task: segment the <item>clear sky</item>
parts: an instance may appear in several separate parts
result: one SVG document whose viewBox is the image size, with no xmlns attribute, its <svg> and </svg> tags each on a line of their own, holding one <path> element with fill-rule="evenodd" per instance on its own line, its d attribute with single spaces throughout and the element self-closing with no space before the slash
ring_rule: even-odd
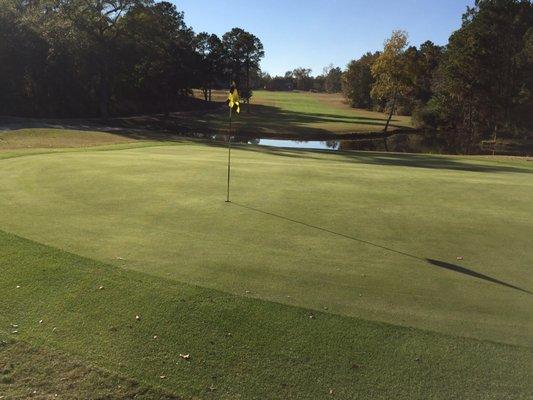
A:
<svg viewBox="0 0 533 400">
<path fill-rule="evenodd" d="M 344 68 L 349 61 L 360 56 L 366 52 L 378 50 L 382 47 L 384 41 L 394 29 L 403 29 L 409 32 L 410 44 L 417 45 L 427 40 L 431 40 L 437 44 L 446 44 L 450 33 L 460 27 L 462 15 L 468 5 L 473 5 L 474 0 L 228 0 L 173 0 L 179 10 L 185 11 L 185 22 L 197 32 L 206 31 L 220 36 L 234 27 L 240 27 L 258 36 L 264 44 L 266 55 L 261 64 L 262 70 L 273 75 L 282 75 L 287 71 L 299 67 L 311 68 L 313 75 L 321 73 L 323 68 L 331 63 Z"/>
</svg>

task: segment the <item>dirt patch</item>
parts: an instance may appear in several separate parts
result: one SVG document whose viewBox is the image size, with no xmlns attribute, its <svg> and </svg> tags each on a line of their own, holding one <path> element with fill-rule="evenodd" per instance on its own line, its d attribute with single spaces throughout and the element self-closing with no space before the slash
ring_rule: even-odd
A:
<svg viewBox="0 0 533 400">
<path fill-rule="evenodd" d="M 74 359 L 65 354 L 47 349 L 37 348 L 23 342 L 4 340 L 0 337 L 0 399 L 37 399 L 41 400 L 56 399 L 103 399 L 124 400 L 128 399 L 159 400 L 180 400 L 176 396 L 147 387 L 137 382 L 85 364 Z"/>
</svg>

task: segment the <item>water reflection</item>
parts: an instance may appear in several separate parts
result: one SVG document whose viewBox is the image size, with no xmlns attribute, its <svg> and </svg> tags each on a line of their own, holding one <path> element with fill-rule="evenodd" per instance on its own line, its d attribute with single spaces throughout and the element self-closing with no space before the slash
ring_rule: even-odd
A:
<svg viewBox="0 0 533 400">
<path fill-rule="evenodd" d="M 266 138 L 252 138 L 245 136 L 235 136 L 231 138 L 233 143 L 258 145 L 271 147 L 286 148 L 343 151 L 355 150 L 364 151 L 383 151 L 413 153 L 444 154 L 492 154 L 494 145 L 492 142 L 483 142 L 468 146 L 451 140 L 455 135 L 428 133 L 398 133 L 385 138 L 377 138 L 361 139 L 316 141 L 274 139 Z M 502 141 L 496 148 L 496 154 L 527 156 L 533 152 L 533 143 L 525 142 Z M 218 142 L 226 142 L 228 135 L 218 134 L 204 134 L 198 133 L 191 136 Z"/>
<path fill-rule="evenodd" d="M 398 134 L 385 138 L 360 139 L 342 140 L 318 141 L 287 140 L 269 139 L 259 139 L 247 140 L 246 142 L 250 144 L 261 145 L 275 147 L 328 150 L 337 150 L 346 151 L 350 150 L 371 151 L 385 151 L 398 152 L 421 153 L 455 153 L 459 151 L 433 137 L 426 137 L 422 135 L 408 134 Z"/>
<path fill-rule="evenodd" d="M 275 147 L 294 148 L 309 149 L 332 150 L 338 150 L 340 143 L 339 141 L 297 141 L 287 140 L 265 139 L 255 139 L 253 140 L 249 140 L 248 143 L 260 145 L 265 146 Z"/>
</svg>

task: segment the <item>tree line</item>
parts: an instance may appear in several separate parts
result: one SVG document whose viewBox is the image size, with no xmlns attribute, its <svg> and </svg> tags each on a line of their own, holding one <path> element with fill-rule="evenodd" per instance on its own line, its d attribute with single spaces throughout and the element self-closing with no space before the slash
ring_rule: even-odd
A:
<svg viewBox="0 0 533 400">
<path fill-rule="evenodd" d="M 524 137 L 533 131 L 533 3 L 529 0 L 476 0 L 475 5 L 468 8 L 462 19 L 462 26 L 450 36 L 447 46 L 438 46 L 429 40 L 417 47 L 408 45 L 408 34 L 403 31 L 395 31 L 385 43 L 381 51 L 367 53 L 358 59 L 351 61 L 344 71 L 335 71 L 333 78 L 340 80 L 340 87 L 348 103 L 354 107 L 388 112 L 387 130 L 393 114 L 412 115 L 415 126 L 428 130 L 446 132 L 452 144 L 464 148 L 477 144 L 482 139 L 496 140 L 499 136 Z M 310 69 L 299 68 L 281 77 L 272 78 L 265 85 L 273 90 L 290 90 L 294 89 L 327 91 L 322 84 L 325 75 L 314 78 L 310 76 Z"/>
<path fill-rule="evenodd" d="M 168 112 L 184 105 L 192 88 L 201 88 L 207 101 L 213 88 L 229 87 L 230 81 L 235 80 L 242 89 L 242 97 L 248 101 L 252 94 L 253 77 L 258 75 L 259 63 L 264 54 L 263 46 L 259 38 L 243 29 L 235 28 L 220 37 L 204 32 L 196 34 L 185 22 L 183 12 L 179 12 L 172 3 L 147 0 L 1 0 L 0 5 L 0 102 L 0 114 L 40 117 L 106 116 L 121 114 L 157 112 Z"/>
<path fill-rule="evenodd" d="M 259 79 L 259 86 L 268 90 L 279 91 L 288 91 L 295 90 L 319 92 L 334 93 L 341 92 L 343 71 L 339 68 L 331 64 L 323 69 L 323 73 L 315 77 L 311 75 L 312 69 L 300 67 L 290 71 L 286 72 L 284 76 L 278 76 L 272 77 L 267 73 L 260 74 Z"/>
</svg>

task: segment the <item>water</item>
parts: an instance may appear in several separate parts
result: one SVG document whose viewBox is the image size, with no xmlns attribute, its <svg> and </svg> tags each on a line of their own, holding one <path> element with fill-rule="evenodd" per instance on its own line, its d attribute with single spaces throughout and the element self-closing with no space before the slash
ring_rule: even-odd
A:
<svg viewBox="0 0 533 400">
<path fill-rule="evenodd" d="M 252 138 L 244 136 L 233 137 L 233 143 L 257 145 L 281 148 L 308 149 L 336 151 L 347 151 L 351 150 L 362 151 L 380 151 L 438 154 L 492 154 L 494 147 L 494 143 L 484 141 L 476 145 L 466 146 L 456 142 L 456 135 L 448 135 L 444 133 L 398 133 L 385 138 L 377 138 L 321 141 L 317 140 L 306 141 L 302 140 L 292 140 L 261 138 Z M 526 156 L 533 154 L 533 140 L 513 140 L 507 139 L 501 141 L 496 147 L 496 154 Z M 200 134 L 192 135 L 199 138 L 222 142 L 227 140 L 227 135 Z"/>
<path fill-rule="evenodd" d="M 252 144 L 256 144 L 264 146 L 304 149 L 334 150 L 337 150 L 339 146 L 339 141 L 304 141 L 286 140 L 264 139 L 259 139 L 257 140 L 248 141 Z"/>
</svg>

